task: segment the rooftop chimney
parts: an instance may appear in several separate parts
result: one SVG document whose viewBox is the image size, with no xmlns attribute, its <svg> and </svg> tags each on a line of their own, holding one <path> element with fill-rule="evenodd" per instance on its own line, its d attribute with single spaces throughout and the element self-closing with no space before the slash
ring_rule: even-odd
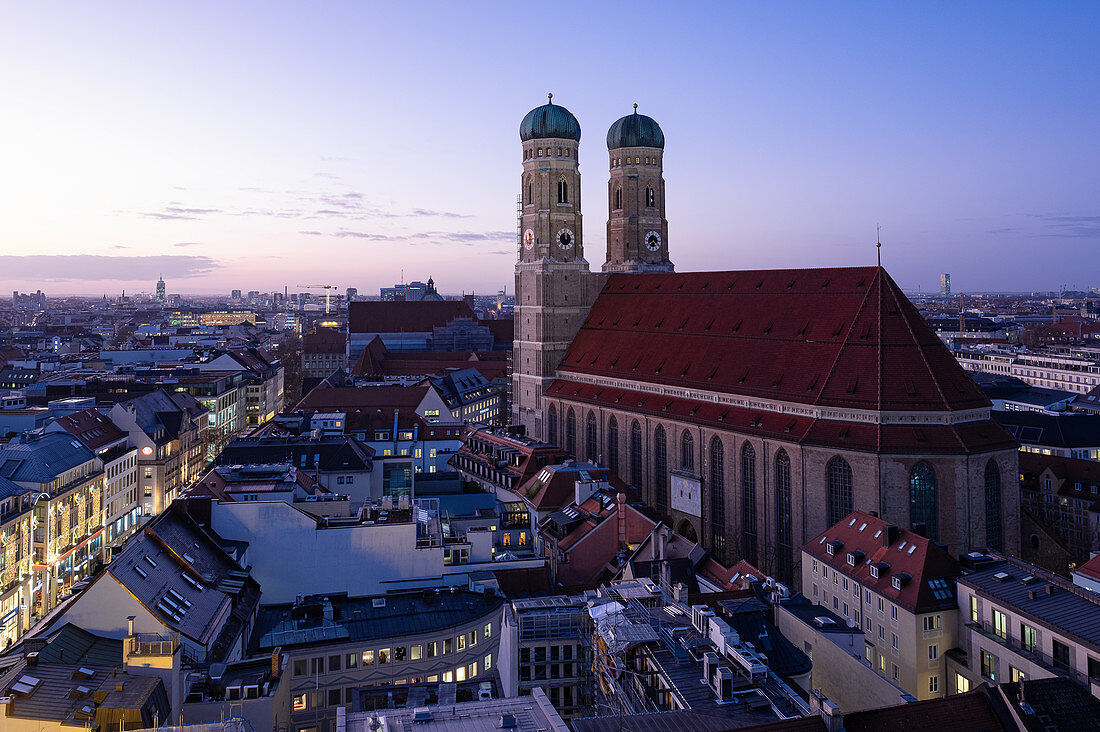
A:
<svg viewBox="0 0 1100 732">
<path fill-rule="evenodd" d="M 891 524 L 886 527 L 882 535 L 883 547 L 888 547 L 897 541 L 900 535 L 900 527 Z"/>
</svg>

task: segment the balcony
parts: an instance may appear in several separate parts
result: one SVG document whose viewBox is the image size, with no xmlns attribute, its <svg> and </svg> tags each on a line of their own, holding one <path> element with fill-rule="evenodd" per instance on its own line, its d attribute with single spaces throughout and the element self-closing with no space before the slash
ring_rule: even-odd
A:
<svg viewBox="0 0 1100 732">
<path fill-rule="evenodd" d="M 990 622 L 979 623 L 971 622 L 966 625 L 1000 645 L 1044 668 L 1057 676 L 1068 679 L 1089 689 L 1090 685 L 1090 679 L 1087 674 L 1060 661 L 1045 653 L 1037 647 L 1033 648 L 1025 647 L 1018 638 L 1013 638 L 1010 633 L 1005 639 L 997 634 Z M 1002 672 L 1006 677 L 1008 673 Z"/>
<path fill-rule="evenodd" d="M 163 636 L 155 634 L 136 634 L 125 639 L 127 656 L 172 656 L 179 645 L 179 634 L 172 634 L 168 636 Z"/>
</svg>

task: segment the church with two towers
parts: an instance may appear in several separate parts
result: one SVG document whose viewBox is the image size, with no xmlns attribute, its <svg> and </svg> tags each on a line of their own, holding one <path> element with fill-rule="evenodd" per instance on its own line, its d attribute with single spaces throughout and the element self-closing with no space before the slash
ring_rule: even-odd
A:
<svg viewBox="0 0 1100 732">
<path fill-rule="evenodd" d="M 665 137 L 658 123 L 636 111 L 614 122 L 608 131 L 607 243 L 603 265 L 594 272 L 585 256 L 578 157 L 581 129 L 576 117 L 551 99 L 522 119 L 522 207 L 516 287 L 512 422 L 534 437 L 561 446 L 578 460 L 601 461 L 636 488 L 649 507 L 684 536 L 702 543 L 723 563 L 745 560 L 792 586 L 806 583 L 799 547 L 859 509 L 945 544 L 953 554 L 981 547 L 1016 553 L 1020 544 L 1017 441 L 991 418 L 991 405 L 882 266 L 676 273 L 670 258 L 663 172 Z"/>
<path fill-rule="evenodd" d="M 519 125 L 524 159 L 521 186 L 521 240 L 516 268 L 515 347 L 513 354 L 513 423 L 523 424 L 531 435 L 547 438 L 541 401 L 571 341 L 578 330 L 610 273 L 672 272 L 675 268 L 669 258 L 663 170 L 664 134 L 655 120 L 636 111 L 614 122 L 607 133 L 609 178 L 606 258 L 600 272 L 593 272 L 585 256 L 581 206 L 581 180 L 578 157 L 581 129 L 574 115 L 548 95 L 548 103 L 530 111 Z"/>
</svg>

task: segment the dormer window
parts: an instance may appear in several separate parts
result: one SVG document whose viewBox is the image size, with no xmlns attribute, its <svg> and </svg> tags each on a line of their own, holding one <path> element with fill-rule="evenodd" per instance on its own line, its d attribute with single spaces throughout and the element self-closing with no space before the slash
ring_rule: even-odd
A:
<svg viewBox="0 0 1100 732">
<path fill-rule="evenodd" d="M 865 555 L 863 551 L 857 550 L 847 553 L 847 563 L 849 566 L 856 567 L 862 560 Z"/>
<path fill-rule="evenodd" d="M 909 573 L 901 572 L 892 577 L 891 582 L 891 586 L 896 590 L 900 590 L 903 588 L 910 578 Z"/>
<path fill-rule="evenodd" d="M 826 551 L 829 556 L 835 556 L 837 552 L 843 547 L 843 542 L 837 540 L 829 542 L 826 546 Z"/>
<path fill-rule="evenodd" d="M 878 567 L 872 564 L 869 569 L 870 576 L 874 579 L 879 579 L 879 571 Z"/>
</svg>

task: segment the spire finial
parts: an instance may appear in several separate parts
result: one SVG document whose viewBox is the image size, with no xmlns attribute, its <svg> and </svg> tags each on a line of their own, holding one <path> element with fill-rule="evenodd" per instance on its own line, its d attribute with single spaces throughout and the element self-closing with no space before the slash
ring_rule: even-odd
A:
<svg viewBox="0 0 1100 732">
<path fill-rule="evenodd" d="M 638 104 L 634 102 L 633 106 L 634 112 L 637 113 Z"/>
<path fill-rule="evenodd" d="M 552 104 L 553 93 L 548 93 L 548 103 L 551 104 Z"/>
<path fill-rule="evenodd" d="M 876 224 L 876 245 L 878 261 L 878 266 L 881 267 L 881 225 Z"/>
</svg>

